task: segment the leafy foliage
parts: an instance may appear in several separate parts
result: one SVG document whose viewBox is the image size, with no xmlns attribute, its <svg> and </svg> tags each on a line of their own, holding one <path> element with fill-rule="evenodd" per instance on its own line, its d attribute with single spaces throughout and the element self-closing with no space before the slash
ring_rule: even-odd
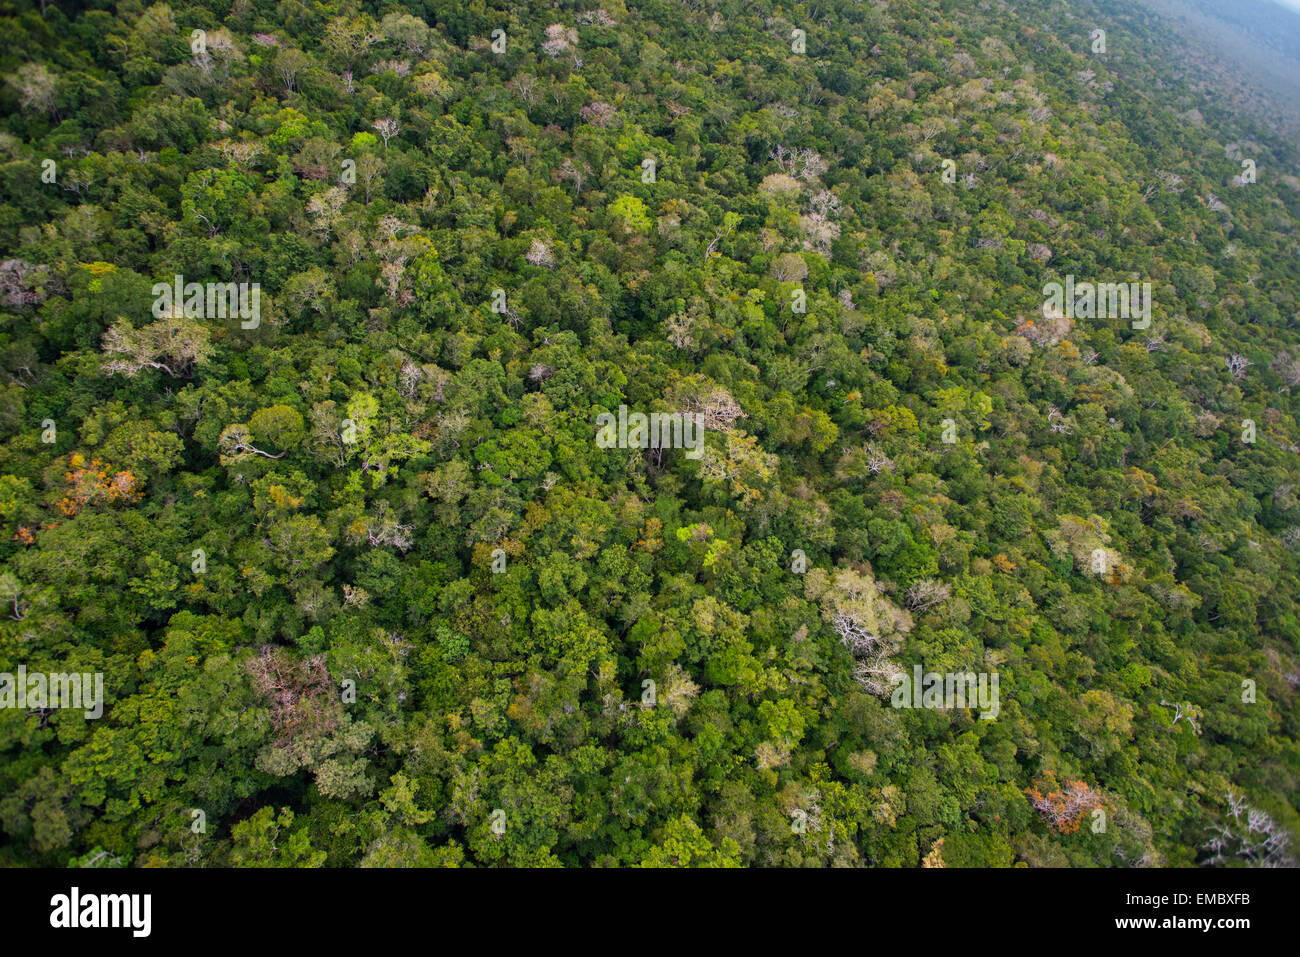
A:
<svg viewBox="0 0 1300 957">
<path fill-rule="evenodd" d="M 533 2 L 192 2 L 6 6 L 0 73 L 0 671 L 103 673 L 104 717 L 63 709 L 0 709 L 0 863 L 90 866 L 999 866 L 1283 863 L 1300 821 L 1300 397 L 1295 144 L 1228 100 L 1201 98 L 1165 20 L 1116 4 L 830 0 L 814 6 L 716 0 Z M 1043 285 L 1065 275 L 1152 283 L 1151 326 L 1043 313 Z M 1001 711 L 890 707 L 892 681 L 914 669 L 999 675 Z M 594 416 L 620 407 L 701 417 L 704 449 L 597 448 Z M 261 321 L 154 312 L 154 283 L 260 283 Z M 1105 26 L 1109 53 L 1092 52 L 1092 27 Z M 1259 181 L 1239 183 L 1243 157 L 1257 162 Z"/>
</svg>

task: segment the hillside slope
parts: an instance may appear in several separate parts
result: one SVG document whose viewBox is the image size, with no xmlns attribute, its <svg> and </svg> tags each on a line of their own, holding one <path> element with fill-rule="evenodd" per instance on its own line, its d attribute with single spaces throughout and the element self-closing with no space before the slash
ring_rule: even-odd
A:
<svg viewBox="0 0 1300 957">
<path fill-rule="evenodd" d="M 978 0 L 430 2 L 123 2 L 0 4 L 0 99 L 0 673 L 101 675 L 103 710 L 15 701 L 0 710 L 0 862 L 6 865 L 1139 866 L 1289 864 L 1299 823 L 1300 305 L 1297 298 L 1300 180 L 1295 144 L 1216 89 L 1158 15 L 1136 5 Z M 597 429 L 634 413 L 687 416 L 669 448 L 640 448 L 637 434 Z M 898 691 L 916 675 L 970 676 L 973 700 Z M 1063 293 L 1121 282 L 1097 303 Z"/>
</svg>

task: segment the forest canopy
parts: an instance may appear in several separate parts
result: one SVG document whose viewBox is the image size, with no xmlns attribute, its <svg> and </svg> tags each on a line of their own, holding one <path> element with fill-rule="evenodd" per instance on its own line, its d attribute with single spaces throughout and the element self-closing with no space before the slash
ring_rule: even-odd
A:
<svg viewBox="0 0 1300 957">
<path fill-rule="evenodd" d="M 1292 865 L 1300 826 L 1300 246 L 1296 143 L 1242 103 L 1230 77 L 1198 69 L 1164 19 L 1132 2 L 645 0 L 3 2 L 0 9 L 0 724 L 0 864 L 7 866 L 689 866 L 1074 867 Z M 30 676 L 101 677 L 102 714 L 30 694 Z M 1048 288 L 1102 290 L 1085 312 Z"/>
</svg>

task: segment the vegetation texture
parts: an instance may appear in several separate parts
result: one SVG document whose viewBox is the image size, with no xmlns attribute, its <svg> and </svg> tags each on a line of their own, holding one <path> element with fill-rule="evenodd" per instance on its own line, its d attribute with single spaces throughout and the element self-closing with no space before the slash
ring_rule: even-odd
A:
<svg viewBox="0 0 1300 957">
<path fill-rule="evenodd" d="M 104 713 L 40 706 L 0 708 L 0 864 L 92 866 L 1157 866 L 1290 864 L 1300 816 L 1300 606 L 1300 184 L 1294 143 L 1240 107 L 1224 73 L 1211 85 L 1157 11 L 1132 3 L 879 0 L 561 0 L 210 0 L 7 3 L 0 16 L 0 672 L 102 674 Z M 619 409 L 699 416 L 703 449 L 599 447 L 596 416 Z M 1044 310 L 1046 284 L 1149 282 L 1149 324 Z M 922 671 L 997 676 L 997 715 L 969 706 L 896 707 L 896 680 Z M 260 312 L 213 315 L 209 299 L 158 304 L 175 279 L 257 288 Z"/>
</svg>

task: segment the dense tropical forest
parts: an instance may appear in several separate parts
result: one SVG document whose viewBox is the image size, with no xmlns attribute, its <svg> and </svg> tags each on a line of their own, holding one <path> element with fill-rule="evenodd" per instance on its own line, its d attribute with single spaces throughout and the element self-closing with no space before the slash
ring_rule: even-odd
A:
<svg viewBox="0 0 1300 957">
<path fill-rule="evenodd" d="M 1172 24 L 1139 2 L 959 0 L 412 0 L 2 1 L 0 11 L 0 620 L 0 864 L 89 867 L 548 866 L 1224 867 L 1293 865 L 1300 828 L 1300 157 L 1284 121 L 1224 70 L 1202 69 Z M 698 421 L 700 447 L 597 441 L 599 416 L 621 411 Z M 31 693 L 30 675 L 100 676 L 99 712 Z M 980 701 L 902 694 L 915 674 L 980 676 Z M 1094 302 L 1047 303 L 1051 284 L 1122 284 Z"/>
</svg>

